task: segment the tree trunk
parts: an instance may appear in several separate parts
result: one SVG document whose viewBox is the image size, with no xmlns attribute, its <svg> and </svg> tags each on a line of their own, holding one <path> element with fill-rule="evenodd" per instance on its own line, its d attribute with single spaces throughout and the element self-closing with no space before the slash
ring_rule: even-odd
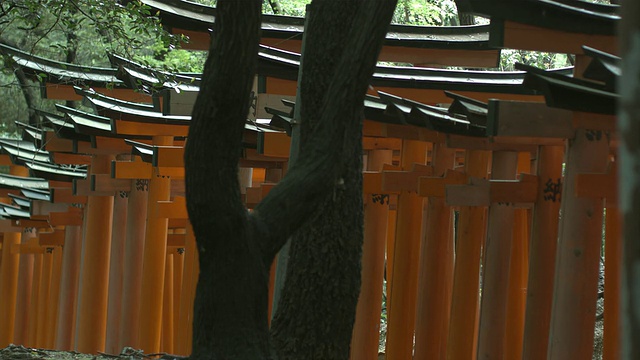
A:
<svg viewBox="0 0 640 360">
<path fill-rule="evenodd" d="M 319 216 L 302 228 L 292 239 L 285 284 L 272 327 L 274 345 L 281 359 L 294 358 L 311 359 L 315 358 L 339 359 L 348 357 L 350 338 L 360 286 L 360 262 L 363 234 L 362 185 L 361 104 L 354 104 L 344 109 L 343 144 L 349 150 L 337 165 L 344 186 L 336 188 L 333 196 L 319 205 L 322 210 Z M 342 1 L 333 3 L 327 2 L 317 2 L 309 9 L 305 48 L 303 56 L 300 103 L 296 105 L 301 107 L 300 156 L 304 156 L 319 120 L 327 91 L 341 56 L 351 56 L 346 48 L 346 35 L 354 24 L 354 18 L 363 1 Z M 334 279 L 342 279 L 339 284 Z"/>
<path fill-rule="evenodd" d="M 623 235 L 624 249 L 622 304 L 623 313 L 622 318 L 626 319 L 623 324 L 623 340 L 622 353 L 623 359 L 640 359 L 640 344 L 637 340 L 640 335 L 640 297 L 637 292 L 640 287 L 640 279 L 638 271 L 640 267 L 640 223 L 637 218 L 640 213 L 640 90 L 640 4 L 635 0 L 624 0 L 622 4 L 622 22 L 620 30 L 620 55 L 622 59 L 622 67 L 624 76 L 620 77 L 618 88 L 620 95 L 618 121 L 618 130 L 620 134 L 621 142 L 619 149 L 621 163 L 619 167 L 620 209 L 624 225 Z"/>
<path fill-rule="evenodd" d="M 320 204 L 321 213 L 293 236 L 285 286 L 272 327 L 273 342 L 280 359 L 347 359 L 360 286 L 360 262 L 362 251 L 363 224 L 362 185 L 362 99 L 338 108 L 341 113 L 340 133 L 345 135 L 337 142 L 344 147 L 342 157 L 334 164 L 340 177 L 331 197 Z M 300 158 L 310 156 L 314 140 L 323 139 L 317 129 L 325 119 L 321 117 L 326 107 L 332 107 L 333 94 L 330 89 L 331 81 L 351 75 L 340 70 L 340 59 L 357 59 L 358 49 L 348 44 L 357 36 L 367 36 L 366 26 L 374 27 L 380 45 L 394 9 L 393 4 L 384 4 L 381 15 L 362 16 L 370 4 L 352 1 L 348 2 L 313 2 L 307 28 L 301 87 L 301 132 Z M 362 78 L 360 86 L 366 88 L 369 78 Z M 365 61 L 376 60 L 377 54 Z"/>
<path fill-rule="evenodd" d="M 39 118 L 35 111 L 35 97 L 32 91 L 32 89 L 35 85 L 28 79 L 21 66 L 14 64 L 13 67 L 14 73 L 19 85 L 27 106 L 28 120 L 29 125 L 37 126 L 38 124 Z M 7 45 L 18 49 L 21 47 L 17 44 L 2 37 L 1 41 Z M 12 64 L 14 60 L 10 60 Z"/>
<path fill-rule="evenodd" d="M 279 15 L 280 15 L 283 13 L 281 5 L 279 1 L 277 0 L 268 0 L 268 2 L 274 14 Z"/>
<path fill-rule="evenodd" d="M 203 76 L 203 84 L 195 104 L 185 154 L 187 207 L 196 238 L 199 252 L 200 274 L 194 307 L 194 315 L 192 359 L 271 359 L 267 322 L 267 289 L 269 265 L 289 236 L 319 212 L 319 205 L 343 189 L 345 181 L 340 179 L 342 159 L 354 150 L 346 147 L 345 132 L 353 129 L 345 126 L 355 115 L 361 113 L 365 93 L 395 5 L 394 1 L 378 0 L 360 8 L 353 23 L 362 25 L 350 28 L 346 48 L 353 49 L 351 56 L 342 56 L 326 93 L 319 121 L 298 160 L 287 175 L 250 214 L 241 203 L 237 173 L 244 124 L 249 107 L 249 95 L 256 63 L 260 23 L 260 1 L 244 2 L 220 0 L 214 30 L 214 38 Z M 342 285 L 338 278 L 329 280 L 336 283 L 335 288 L 353 286 L 350 282 Z M 287 324 L 288 316 L 298 316 L 283 311 L 280 320 Z M 309 321 L 299 331 L 309 330 L 315 325 Z M 325 339 L 317 338 L 315 346 L 320 349 Z M 276 342 L 282 343 L 284 338 L 275 333 Z M 324 270 L 308 268 L 308 274 Z M 297 349 L 293 347 L 290 353 L 297 357 Z M 290 358 L 288 354 L 280 354 L 281 358 Z"/>
<path fill-rule="evenodd" d="M 270 264 L 263 262 L 258 244 L 249 227 L 246 210 L 241 202 L 237 173 L 244 126 L 249 107 L 249 97 L 256 67 L 260 25 L 261 0 L 246 1 L 219 1 L 217 11 L 212 48 L 205 64 L 202 86 L 194 107 L 185 154 L 187 208 L 196 238 L 199 254 L 200 272 L 194 305 L 193 340 L 192 359 L 269 359 L 267 317 L 267 272 Z"/>
</svg>

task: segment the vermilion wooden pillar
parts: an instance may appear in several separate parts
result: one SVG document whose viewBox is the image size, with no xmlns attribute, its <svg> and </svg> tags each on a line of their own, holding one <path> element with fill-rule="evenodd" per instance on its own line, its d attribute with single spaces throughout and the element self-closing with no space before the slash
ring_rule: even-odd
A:
<svg viewBox="0 0 640 360">
<path fill-rule="evenodd" d="M 142 292 L 141 303 L 145 305 L 140 307 L 140 323 L 146 325 L 139 328 L 139 345 L 147 352 L 158 352 L 160 347 L 162 324 L 162 304 L 164 289 L 164 278 L 166 262 L 167 229 L 168 223 L 168 218 L 157 218 L 157 201 L 170 201 L 170 178 L 159 174 L 158 169 L 154 167 L 152 177 L 149 182 L 149 192 L 145 239 L 142 281 Z M 154 145 L 172 145 L 173 137 L 154 137 Z"/>
<path fill-rule="evenodd" d="M 124 276 L 126 226 L 128 199 L 128 194 L 124 192 L 119 192 L 114 197 L 114 205 L 112 227 L 111 247 L 109 273 L 108 309 L 107 312 L 107 328 L 105 350 L 107 353 L 114 354 L 120 353 L 122 349 L 120 342 L 122 311 L 123 288 Z"/>
<path fill-rule="evenodd" d="M 537 175 L 539 180 L 538 193 L 533 212 L 533 220 L 530 245 L 529 265 L 523 346 L 523 360 L 534 360 L 546 358 L 548 348 L 555 267 L 560 205 L 561 198 L 562 168 L 564 148 L 560 146 L 541 146 L 538 151 L 537 166 Z"/>
<path fill-rule="evenodd" d="M 482 292 L 477 355 L 479 359 L 504 359 L 504 342 L 506 326 L 506 306 L 508 293 L 509 275 L 514 216 L 514 207 L 510 204 L 492 203 L 489 208 L 487 238 L 483 261 Z M 494 151 L 492 161 L 491 178 L 499 180 L 515 180 L 517 165 L 517 153 L 508 151 Z"/>
<path fill-rule="evenodd" d="M 42 279 L 43 254 L 39 253 L 35 255 L 31 296 L 31 301 L 28 305 L 28 311 L 29 313 L 28 318 L 26 346 L 33 347 L 38 347 L 37 336 L 37 331 L 39 322 L 38 315 L 40 315 L 39 309 L 40 301 L 42 302 L 40 290 Z"/>
<path fill-rule="evenodd" d="M 390 296 L 391 300 L 388 304 L 388 326 L 386 352 L 389 359 L 400 360 L 407 360 L 412 358 L 417 296 L 417 280 L 419 261 L 420 241 L 422 226 L 423 198 L 412 192 L 403 192 L 398 196 L 396 234 L 394 249 L 393 271 L 391 281 Z M 404 140 L 402 149 L 401 164 L 403 170 L 410 171 L 415 163 L 423 165 L 426 161 L 427 143 L 409 140 Z"/>
<path fill-rule="evenodd" d="M 452 212 L 446 204 L 444 198 L 429 197 L 427 208 L 426 230 L 421 247 L 416 328 L 415 359 L 445 359 L 449 326 L 449 322 L 453 277 L 454 257 L 454 246 L 452 234 L 451 218 Z M 432 163 L 434 170 L 434 176 L 444 176 L 446 170 L 453 168 L 455 159 L 455 150 L 446 148 L 443 144 L 435 144 L 433 148 Z"/>
<path fill-rule="evenodd" d="M 479 282 L 481 251 L 485 236 L 486 220 L 486 209 L 482 207 L 461 207 L 459 214 L 453 289 L 449 334 L 447 346 L 447 359 L 464 360 L 475 359 L 477 342 L 477 322 L 479 303 Z M 486 178 L 490 154 L 488 151 L 468 150 L 465 157 L 465 171 L 468 177 Z"/>
<path fill-rule="evenodd" d="M 65 231 L 65 243 L 63 248 L 62 261 L 62 271 L 57 319 L 56 331 L 55 348 L 62 350 L 73 350 L 75 341 L 74 340 L 79 282 L 79 276 L 80 262 L 82 250 L 82 228 L 79 226 L 66 226 Z"/>
<path fill-rule="evenodd" d="M 113 205 L 114 201 L 113 196 L 89 196 L 86 207 L 85 230 L 82 253 L 83 260 L 81 264 L 80 291 L 79 307 L 77 317 L 76 340 L 76 351 L 87 353 L 94 353 L 105 350 L 107 311 L 110 253 L 112 228 Z M 103 155 L 95 155 L 92 160 L 90 174 L 104 174 L 110 172 L 111 157 Z"/>
<path fill-rule="evenodd" d="M 19 253 L 12 253 L 11 248 L 15 245 L 19 245 L 21 238 L 21 233 L 17 232 L 8 232 L 4 234 L 3 242 L 2 261 L 0 265 L 0 295 L 0 324 L 0 348 L 3 348 L 14 342 L 14 331 L 16 311 L 16 303 L 18 291 L 18 282 L 20 255 Z"/>
<path fill-rule="evenodd" d="M 606 232 L 605 249 L 605 280 L 604 339 L 603 360 L 618 360 L 622 358 L 621 343 L 622 330 L 621 313 L 622 253 L 621 220 L 618 208 L 613 206 L 607 206 L 605 225 Z"/>
<path fill-rule="evenodd" d="M 184 247 L 173 251 L 173 260 L 174 264 L 173 279 L 174 284 L 173 295 L 173 317 L 174 337 L 173 339 L 174 353 L 177 352 L 179 345 L 179 340 L 182 335 L 179 331 L 180 299 L 181 301 L 183 288 L 182 288 L 184 272 Z"/>
<path fill-rule="evenodd" d="M 148 201 L 148 191 L 149 181 L 145 179 L 132 180 L 132 184 L 128 199 L 126 227 L 126 237 L 124 253 L 125 260 L 124 264 L 121 324 L 119 349 L 127 346 L 135 348 L 139 348 L 138 338 L 140 325 L 139 321 L 142 281 L 143 259 Z"/>
<path fill-rule="evenodd" d="M 174 290 L 173 286 L 174 270 L 173 254 L 167 252 L 164 281 L 163 303 L 162 340 L 161 351 L 168 353 L 173 353 L 174 349 L 174 316 L 173 318 L 174 310 L 173 294 Z"/>
<path fill-rule="evenodd" d="M 593 349 L 593 331 L 595 324 L 598 279 L 600 255 L 600 245 L 602 240 L 603 206 L 604 200 L 600 198 L 578 198 L 575 194 L 577 173 L 606 173 L 609 155 L 608 135 L 602 131 L 596 130 L 577 129 L 575 138 L 570 140 L 566 155 L 565 177 L 563 185 L 561 210 L 562 214 L 559 233 L 551 324 L 548 360 L 571 359 L 587 359 L 592 357 Z"/>
<path fill-rule="evenodd" d="M 46 323 L 47 329 L 47 336 L 45 344 L 45 347 L 49 349 L 54 349 L 57 329 L 57 321 L 60 299 L 60 295 L 62 271 L 62 247 L 53 247 L 53 268 L 51 278 L 51 285 L 49 297 Z"/>
<path fill-rule="evenodd" d="M 525 312 L 528 271 L 529 241 L 529 210 L 520 208 L 515 209 L 511 251 L 511 259 L 510 264 L 506 316 L 506 330 L 504 342 L 504 350 L 505 358 L 516 359 L 522 357 Z M 516 174 L 530 173 L 531 156 L 529 152 L 519 152 Z"/>
<path fill-rule="evenodd" d="M 48 336 L 47 318 L 47 314 L 50 310 L 50 302 L 51 278 L 53 267 L 53 248 L 46 250 L 42 257 L 43 257 L 38 298 L 37 318 L 36 335 L 36 347 L 46 347 L 46 340 Z"/>
<path fill-rule="evenodd" d="M 20 254 L 20 258 L 18 282 L 18 289 L 16 309 L 15 320 L 14 344 L 21 345 L 27 345 L 28 339 L 29 309 L 32 302 L 32 295 L 35 261 L 35 254 Z M 22 234 L 22 238 L 21 242 L 25 242 L 29 238 L 33 237 L 33 231 L 25 229 Z"/>
<path fill-rule="evenodd" d="M 162 322 L 162 304 L 164 289 L 164 281 L 167 247 L 167 233 L 168 219 L 157 217 L 157 201 L 170 201 L 171 180 L 168 176 L 160 175 L 158 168 L 154 166 L 149 185 L 149 192 L 143 262 L 142 291 L 141 304 L 139 320 L 142 325 L 139 330 L 139 345 L 147 353 L 157 353 L 160 349 Z M 153 145 L 173 145 L 173 136 L 157 136 L 153 138 Z"/>
<path fill-rule="evenodd" d="M 20 254 L 11 252 L 12 247 L 20 243 L 21 239 L 21 232 L 6 232 L 3 237 L 2 246 L 3 249 L 0 264 L 0 295 L 0 325 L 0 348 L 4 348 L 13 342 L 16 310 L 16 304 L 18 289 L 18 281 Z M 10 175 L 23 176 L 28 176 L 28 171 L 25 167 L 11 166 L 10 171 Z"/>
<path fill-rule="evenodd" d="M 388 197 L 382 197 L 380 201 L 373 201 L 373 196 L 368 193 L 364 207 L 364 238 L 362 258 L 362 283 L 356 312 L 356 316 L 351 345 L 351 360 L 375 359 L 378 352 L 384 269 L 385 252 L 389 209 Z M 367 160 L 367 171 L 381 171 L 383 164 L 392 164 L 392 150 L 371 150 Z"/>
<path fill-rule="evenodd" d="M 192 334 L 193 310 L 193 306 L 195 295 L 195 291 L 199 274 L 199 269 L 198 256 L 194 234 L 190 224 L 187 224 L 186 235 L 184 275 L 183 280 L 183 289 L 180 304 L 180 322 L 178 326 L 179 340 L 179 345 L 176 351 L 178 354 L 187 355 L 191 354 Z"/>
</svg>

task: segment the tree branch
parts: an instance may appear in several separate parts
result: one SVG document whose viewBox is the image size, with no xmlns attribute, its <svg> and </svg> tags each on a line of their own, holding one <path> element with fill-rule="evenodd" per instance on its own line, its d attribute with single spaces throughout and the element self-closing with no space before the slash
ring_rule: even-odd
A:
<svg viewBox="0 0 640 360">
<path fill-rule="evenodd" d="M 319 123 L 304 153 L 284 178 L 251 213 L 251 220 L 257 223 L 259 228 L 268 229 L 268 235 L 264 239 L 265 259 L 270 262 L 289 236 L 313 216 L 318 211 L 312 204 L 321 203 L 322 199 L 331 196 L 334 189 L 341 186 L 341 181 L 338 177 L 340 168 L 334 165 L 339 162 L 344 151 L 349 151 L 343 147 L 344 127 L 344 116 L 341 109 L 346 108 L 351 104 L 363 104 L 369 80 L 372 75 L 387 28 L 379 23 L 389 24 L 395 8 L 396 1 L 378 0 L 367 2 L 361 6 L 354 24 L 365 24 L 364 27 L 352 28 L 348 36 L 347 48 L 353 51 L 343 54 L 325 97 Z M 370 19 L 381 19 L 378 21 L 370 21 Z"/>
</svg>

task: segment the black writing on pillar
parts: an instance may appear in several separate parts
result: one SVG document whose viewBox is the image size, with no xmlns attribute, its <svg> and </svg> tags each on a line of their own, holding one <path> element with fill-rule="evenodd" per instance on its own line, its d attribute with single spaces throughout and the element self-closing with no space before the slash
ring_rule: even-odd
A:
<svg viewBox="0 0 640 360">
<path fill-rule="evenodd" d="M 119 194 L 120 198 L 128 198 L 129 196 L 129 192 L 125 191 L 119 191 Z"/>
<path fill-rule="evenodd" d="M 555 202 L 560 200 L 561 196 L 561 189 L 562 183 L 560 178 L 557 179 L 557 181 L 553 181 L 550 177 L 544 185 L 544 189 L 543 191 L 544 195 L 544 201 L 550 201 Z"/>
<path fill-rule="evenodd" d="M 602 139 L 602 135 L 603 135 L 601 130 L 586 130 L 585 133 L 585 135 L 588 141 L 599 141 Z"/>
<path fill-rule="evenodd" d="M 137 179 L 135 185 L 136 190 L 141 191 L 148 191 L 149 189 L 149 180 L 147 179 Z"/>
<path fill-rule="evenodd" d="M 372 199 L 373 203 L 378 203 L 384 205 L 388 205 L 389 203 L 389 195 L 387 194 L 372 194 Z"/>
<path fill-rule="evenodd" d="M 177 248 L 177 252 L 180 256 L 181 255 L 185 253 L 185 248 Z"/>
<path fill-rule="evenodd" d="M 47 254 L 52 254 L 54 250 L 54 248 L 52 247 L 47 247 L 45 250 Z"/>
</svg>

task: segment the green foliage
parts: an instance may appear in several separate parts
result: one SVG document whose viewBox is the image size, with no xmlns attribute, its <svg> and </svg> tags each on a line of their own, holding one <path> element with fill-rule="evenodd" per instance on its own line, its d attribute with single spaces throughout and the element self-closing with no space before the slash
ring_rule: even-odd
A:
<svg viewBox="0 0 640 360">
<path fill-rule="evenodd" d="M 515 63 L 520 63 L 544 69 L 551 69 L 572 66 L 572 55 L 553 53 L 504 49 L 501 53 L 500 65 L 498 70 L 503 71 L 514 71 Z"/>
<path fill-rule="evenodd" d="M 445 25 L 449 26 L 458 24 L 457 13 L 457 9 L 454 0 L 399 0 L 391 23 L 414 25 Z"/>
</svg>

